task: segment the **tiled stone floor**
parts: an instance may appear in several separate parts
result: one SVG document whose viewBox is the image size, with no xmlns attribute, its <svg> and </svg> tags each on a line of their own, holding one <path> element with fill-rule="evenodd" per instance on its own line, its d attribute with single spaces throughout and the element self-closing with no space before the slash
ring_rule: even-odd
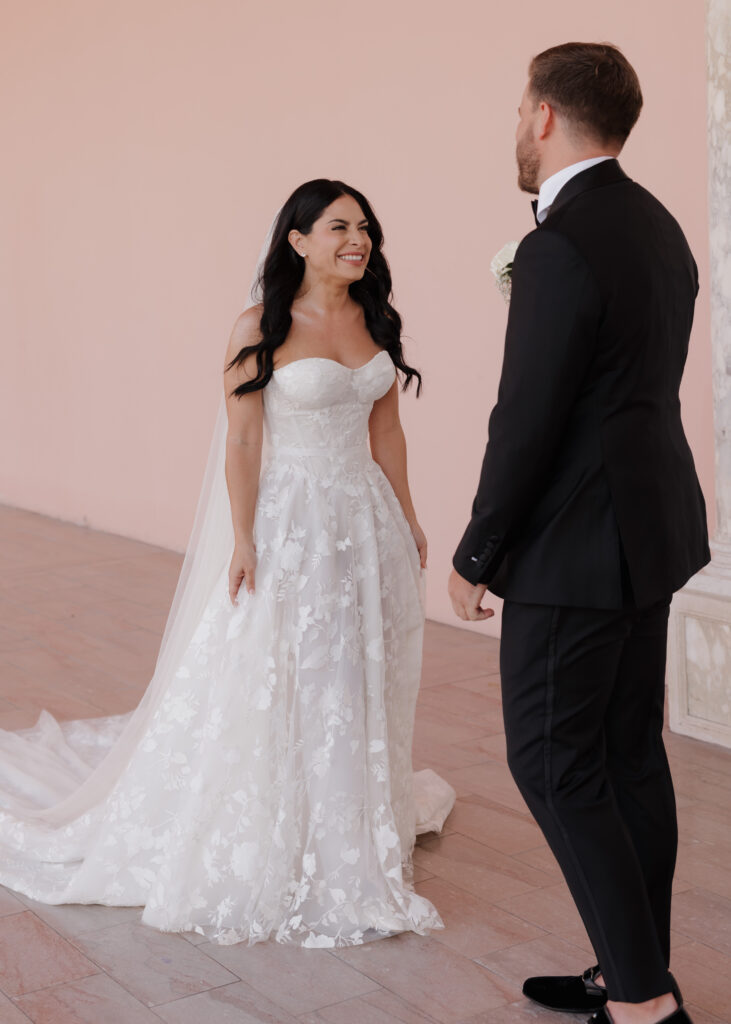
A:
<svg viewBox="0 0 731 1024">
<path fill-rule="evenodd" d="M 211 1024 L 265 1022 L 269 1024 L 367 1024 L 444 1022 L 477 1024 L 564 1023 L 584 1019 L 540 1011 L 523 1001 L 519 989 L 526 973 L 579 972 L 593 961 L 587 938 L 553 860 L 511 780 L 505 762 L 500 710 L 497 641 L 429 622 L 415 742 L 415 767 L 431 766 L 453 783 L 460 797 L 442 835 L 423 837 L 415 853 L 417 888 L 437 904 L 447 927 L 427 938 L 409 934 L 337 952 L 284 947 L 273 943 L 219 947 L 193 936 L 165 935 L 139 924 L 138 909 L 41 905 L 0 888 L 0 1024 L 155 1024 Z M 8 508 L 0 508 L 0 727 L 12 729 L 32 724 L 43 706 L 59 717 L 86 717 L 132 709 L 148 682 L 180 562 L 175 553 Z M 668 739 L 680 807 L 681 845 L 676 886 L 673 966 L 697 1024 L 731 1022 L 731 753 L 671 734 Z"/>
</svg>

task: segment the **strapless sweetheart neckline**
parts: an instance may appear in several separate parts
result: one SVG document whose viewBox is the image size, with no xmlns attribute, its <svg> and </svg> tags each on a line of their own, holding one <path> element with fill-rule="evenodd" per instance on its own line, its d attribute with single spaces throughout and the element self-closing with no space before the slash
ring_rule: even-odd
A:
<svg viewBox="0 0 731 1024">
<path fill-rule="evenodd" d="M 305 357 L 294 360 L 275 369 L 271 372 L 277 373 L 286 369 L 299 363 L 317 361 L 331 363 L 342 368 L 350 372 L 356 372 L 364 369 L 373 363 L 380 355 L 389 355 L 385 349 L 382 349 L 365 363 L 357 367 L 349 367 L 334 359 L 326 357 Z"/>
</svg>

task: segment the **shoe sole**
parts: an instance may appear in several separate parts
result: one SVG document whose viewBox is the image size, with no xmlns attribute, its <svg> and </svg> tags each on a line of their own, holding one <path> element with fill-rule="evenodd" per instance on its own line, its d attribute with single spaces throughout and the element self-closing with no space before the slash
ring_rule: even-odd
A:
<svg viewBox="0 0 731 1024">
<path fill-rule="evenodd" d="M 594 1013 L 603 1008 L 606 1004 L 606 999 L 603 1003 L 592 1006 L 579 1008 L 573 1007 L 558 1007 L 543 1003 L 536 999 L 523 993 L 523 995 L 533 1003 L 545 1009 L 559 1013 L 586 1014 Z"/>
</svg>

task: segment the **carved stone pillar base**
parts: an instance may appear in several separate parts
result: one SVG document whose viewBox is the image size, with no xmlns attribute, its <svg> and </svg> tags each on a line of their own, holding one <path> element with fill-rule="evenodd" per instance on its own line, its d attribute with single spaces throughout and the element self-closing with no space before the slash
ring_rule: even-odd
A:
<svg viewBox="0 0 731 1024">
<path fill-rule="evenodd" d="M 674 732 L 716 743 L 731 749 L 731 544 L 712 543 L 712 562 L 693 578 L 674 597 L 670 614 L 668 674 L 670 725 Z"/>
</svg>

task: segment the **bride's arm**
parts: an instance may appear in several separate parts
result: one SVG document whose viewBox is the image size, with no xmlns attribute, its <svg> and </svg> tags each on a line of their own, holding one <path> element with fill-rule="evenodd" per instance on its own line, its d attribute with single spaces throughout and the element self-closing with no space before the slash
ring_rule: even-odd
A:
<svg viewBox="0 0 731 1024">
<path fill-rule="evenodd" d="M 254 541 L 254 524 L 261 460 L 263 428 L 263 406 L 261 389 L 238 398 L 230 393 L 238 386 L 256 375 L 255 357 L 251 356 L 242 365 L 224 371 L 224 384 L 228 421 L 225 462 L 225 472 L 231 508 L 235 545 L 229 571 L 229 593 L 232 603 L 236 604 L 236 596 L 243 580 L 249 593 L 254 593 L 256 562 L 256 553 Z M 247 345 L 255 344 L 260 340 L 259 328 L 260 310 L 253 308 L 241 315 L 234 326 L 226 355 L 225 366 Z"/>
<path fill-rule="evenodd" d="M 427 553 L 427 543 L 426 538 L 417 520 L 408 484 L 406 442 L 399 416 L 398 403 L 398 381 L 394 383 L 385 396 L 375 402 L 369 420 L 369 432 L 371 453 L 373 458 L 379 465 L 390 483 L 407 519 L 419 552 L 422 567 L 426 567 Z"/>
</svg>

